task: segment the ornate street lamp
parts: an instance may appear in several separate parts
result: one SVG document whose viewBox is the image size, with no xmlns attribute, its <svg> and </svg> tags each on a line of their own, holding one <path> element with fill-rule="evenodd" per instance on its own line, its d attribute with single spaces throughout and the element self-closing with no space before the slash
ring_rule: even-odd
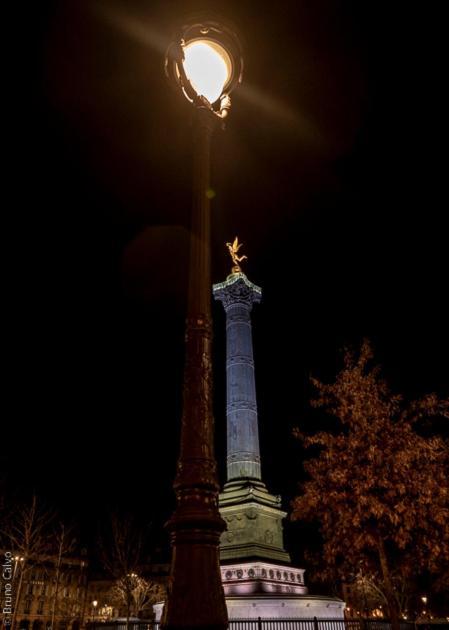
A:
<svg viewBox="0 0 449 630">
<path fill-rule="evenodd" d="M 234 30 L 230 27 L 215 21 L 207 20 L 198 20 L 183 26 L 175 39 L 168 48 L 165 60 L 165 71 L 173 86 L 181 90 L 188 101 L 198 108 L 209 110 L 221 117 L 225 117 L 230 106 L 229 94 L 242 80 L 243 62 L 239 40 Z"/>
<path fill-rule="evenodd" d="M 166 73 L 172 83 L 192 105 L 194 116 L 194 160 L 188 303 L 186 326 L 186 353 L 184 377 L 180 450 L 174 487 L 177 503 L 175 511 L 167 525 L 171 535 L 172 559 L 169 589 L 161 626 L 166 630 L 191 629 L 225 630 L 227 626 L 227 613 L 219 566 L 219 538 L 226 525 L 218 512 L 218 496 L 219 488 L 214 451 L 214 424 L 212 410 L 211 317 L 210 228 L 210 144 L 212 133 L 218 122 L 227 116 L 231 105 L 229 94 L 241 80 L 243 66 L 239 41 L 233 29 L 211 20 L 196 20 L 182 27 L 176 39 L 168 48 L 165 63 Z"/>
</svg>

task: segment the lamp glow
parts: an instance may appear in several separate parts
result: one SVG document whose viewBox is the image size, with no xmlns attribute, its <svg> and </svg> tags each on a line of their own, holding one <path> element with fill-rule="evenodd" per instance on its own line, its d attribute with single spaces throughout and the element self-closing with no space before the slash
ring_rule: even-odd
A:
<svg viewBox="0 0 449 630">
<path fill-rule="evenodd" d="M 195 40 L 184 47 L 184 60 L 183 64 L 186 75 L 195 91 L 200 95 L 205 96 L 210 103 L 214 103 L 222 94 L 224 88 L 230 77 L 232 69 L 231 59 L 223 47 L 214 42 L 205 40 Z"/>
</svg>

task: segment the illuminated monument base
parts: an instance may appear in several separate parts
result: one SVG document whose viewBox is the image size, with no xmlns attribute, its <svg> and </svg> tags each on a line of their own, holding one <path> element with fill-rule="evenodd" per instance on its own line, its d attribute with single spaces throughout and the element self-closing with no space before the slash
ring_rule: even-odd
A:
<svg viewBox="0 0 449 630">
<path fill-rule="evenodd" d="M 336 598 L 308 595 L 308 590 L 304 583 L 304 570 L 287 565 L 256 560 L 222 565 L 221 572 L 229 620 L 246 619 L 311 619 L 315 616 L 319 619 L 343 619 L 344 602 Z"/>
<path fill-rule="evenodd" d="M 235 596 L 267 593 L 271 594 L 306 595 L 308 591 L 304 584 L 304 570 L 282 565 L 257 560 L 253 562 L 240 562 L 221 566 L 221 573 L 225 596 Z"/>
<path fill-rule="evenodd" d="M 229 620 L 248 619 L 292 619 L 336 619 L 343 619 L 344 602 L 334 598 L 308 595 L 302 596 L 287 594 L 280 594 L 238 595 L 240 596 L 226 595 L 226 602 Z M 161 602 L 153 606 L 156 622 L 160 621 L 164 604 Z"/>
<path fill-rule="evenodd" d="M 344 602 L 340 599 L 329 597 L 308 595 L 303 582 L 303 570 L 271 563 L 255 561 L 238 563 L 222 566 L 221 570 L 229 620 L 248 619 L 314 619 L 344 619 Z M 161 619 L 164 601 L 153 606 L 156 623 Z"/>
<path fill-rule="evenodd" d="M 289 564 L 291 556 L 284 550 L 282 521 L 286 514 L 281 508 L 281 498 L 269 493 L 263 481 L 252 479 L 235 479 L 226 483 L 222 492 L 219 496 L 219 507 L 221 516 L 226 521 L 227 529 L 221 534 L 220 545 L 220 562 L 244 561 L 256 558 Z"/>
<path fill-rule="evenodd" d="M 343 611 L 344 603 L 336 599 L 317 596 L 291 596 L 287 595 L 281 595 L 269 596 L 265 595 L 255 596 L 226 597 L 229 620 L 246 619 L 257 619 L 257 618 L 274 620 L 293 619 L 334 619 L 344 619 Z"/>
</svg>

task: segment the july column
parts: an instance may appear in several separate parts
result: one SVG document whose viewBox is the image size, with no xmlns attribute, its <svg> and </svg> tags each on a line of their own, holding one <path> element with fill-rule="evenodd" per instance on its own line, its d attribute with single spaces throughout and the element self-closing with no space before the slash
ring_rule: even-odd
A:
<svg viewBox="0 0 449 630">
<path fill-rule="evenodd" d="M 250 282 L 242 272 L 231 273 L 224 283 L 214 285 L 213 290 L 215 299 L 222 302 L 226 313 L 226 335 L 227 405 L 227 481 L 246 478 L 261 480 L 261 472 L 255 380 L 251 320 L 251 312 L 253 304 L 261 301 L 261 289 Z"/>
</svg>

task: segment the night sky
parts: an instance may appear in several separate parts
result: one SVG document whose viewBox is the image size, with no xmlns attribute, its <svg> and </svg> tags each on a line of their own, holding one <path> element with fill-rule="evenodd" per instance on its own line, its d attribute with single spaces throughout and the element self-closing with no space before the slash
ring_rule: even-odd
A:
<svg viewBox="0 0 449 630">
<path fill-rule="evenodd" d="M 369 336 L 393 389 L 414 397 L 429 391 L 449 393 L 447 277 L 447 104 L 443 98 L 447 82 L 447 49 L 443 5 L 326 0 L 257 2 L 117 1 L 62 1 L 37 4 L 7 22 L 11 84 L 6 97 L 3 210 L 5 255 L 4 272 L 5 410 L 1 463 L 12 500 L 34 490 L 70 518 L 80 522 L 85 538 L 92 538 L 97 523 L 113 505 L 153 522 L 155 534 L 172 509 L 172 482 L 178 448 L 192 152 L 189 108 L 168 84 L 163 73 L 163 55 L 176 24 L 193 10 L 213 9 L 235 23 L 244 40 L 244 85 L 235 92 L 227 130 L 215 132 L 213 148 L 213 281 L 222 282 L 231 269 L 224 243 L 238 234 L 249 260 L 245 268 L 248 278 L 263 288 L 263 303 L 255 308 L 253 320 L 263 475 L 270 490 L 283 495 L 287 507 L 301 473 L 301 451 L 290 430 L 299 424 L 312 431 L 316 414 L 308 408 L 310 374 L 329 380 L 336 371 L 340 348 Z M 221 305 L 215 303 L 215 393 L 218 455 L 222 474 L 225 456 L 224 317 Z"/>
</svg>

